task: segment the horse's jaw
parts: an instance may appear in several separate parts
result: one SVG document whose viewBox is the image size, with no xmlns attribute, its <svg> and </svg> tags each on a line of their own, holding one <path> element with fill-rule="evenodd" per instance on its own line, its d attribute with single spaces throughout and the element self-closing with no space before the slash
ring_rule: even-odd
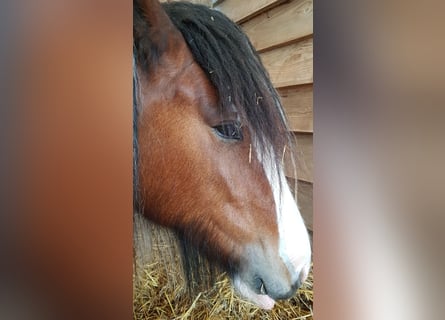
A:
<svg viewBox="0 0 445 320">
<path fill-rule="evenodd" d="M 237 274 L 233 278 L 233 283 L 234 287 L 239 294 L 248 301 L 254 304 L 260 308 L 267 310 L 271 310 L 274 306 L 275 300 L 265 294 L 260 294 L 256 293 L 250 288 L 248 284 L 243 281 Z"/>
</svg>

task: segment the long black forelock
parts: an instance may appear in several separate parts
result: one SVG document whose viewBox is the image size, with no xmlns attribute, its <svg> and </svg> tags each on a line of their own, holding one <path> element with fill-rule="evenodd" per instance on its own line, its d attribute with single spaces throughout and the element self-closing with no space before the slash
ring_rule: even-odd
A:
<svg viewBox="0 0 445 320">
<path fill-rule="evenodd" d="M 217 90 L 220 102 L 220 107 L 224 110 L 230 110 L 234 107 L 250 129 L 251 136 L 255 138 L 255 146 L 261 149 L 260 153 L 274 151 L 276 160 L 281 159 L 280 153 L 289 140 L 285 117 L 279 98 L 259 57 L 248 38 L 239 27 L 222 13 L 204 6 L 183 2 L 172 2 L 170 3 L 163 3 L 163 7 L 174 24 L 181 32 L 196 61 L 205 72 L 210 81 Z"/>
</svg>

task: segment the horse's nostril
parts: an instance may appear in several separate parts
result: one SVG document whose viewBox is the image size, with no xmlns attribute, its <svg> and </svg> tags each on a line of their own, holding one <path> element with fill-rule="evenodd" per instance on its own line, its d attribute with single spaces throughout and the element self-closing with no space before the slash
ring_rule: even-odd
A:
<svg viewBox="0 0 445 320">
<path fill-rule="evenodd" d="M 260 288 L 260 293 L 264 295 L 267 295 L 267 292 L 263 282 L 262 281 Z"/>
<path fill-rule="evenodd" d="M 255 279 L 255 287 L 257 291 L 257 293 L 264 295 L 267 295 L 267 291 L 263 281 L 261 278 L 257 277 Z"/>
</svg>

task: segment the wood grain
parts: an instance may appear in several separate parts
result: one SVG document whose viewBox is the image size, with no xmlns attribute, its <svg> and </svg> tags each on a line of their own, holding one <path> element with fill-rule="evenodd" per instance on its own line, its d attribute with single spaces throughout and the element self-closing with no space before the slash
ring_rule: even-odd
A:
<svg viewBox="0 0 445 320">
<path fill-rule="evenodd" d="M 297 186 L 298 186 L 297 197 L 297 201 L 300 212 L 305 222 L 307 228 L 312 231 L 313 229 L 313 184 L 301 181 L 298 181 Z"/>
<path fill-rule="evenodd" d="M 236 23 L 240 23 L 273 7 L 283 2 L 283 0 L 257 0 L 253 1 L 243 0 L 226 0 L 214 6 L 215 9 L 221 11 Z"/>
<path fill-rule="evenodd" d="M 212 7 L 217 5 L 223 2 L 225 0 L 210 0 L 212 4 Z"/>
<path fill-rule="evenodd" d="M 294 0 L 287 3 L 282 4 L 245 22 L 241 27 L 250 39 L 257 51 L 263 51 L 275 47 L 285 45 L 296 40 L 313 34 L 313 0 Z"/>
<path fill-rule="evenodd" d="M 292 178 L 304 181 L 313 183 L 313 135 L 311 134 L 294 133 L 295 140 L 295 144 L 294 146 L 295 150 L 296 164 L 296 176 L 290 155 L 290 153 L 287 153 L 284 158 L 284 162 L 285 172 L 286 176 Z"/>
<path fill-rule="evenodd" d="M 273 85 L 278 88 L 283 87 L 304 84 L 313 83 L 313 39 L 309 38 L 292 44 L 265 52 L 260 55 L 264 65 L 268 71 Z"/>
<path fill-rule="evenodd" d="M 190 3 L 206 5 L 207 7 L 211 7 L 213 1 L 211 0 L 185 0 L 186 2 L 190 2 Z M 161 4 L 163 2 L 174 2 L 174 0 L 160 0 Z"/>
<path fill-rule="evenodd" d="M 305 132 L 309 133 L 313 132 L 313 86 L 312 84 L 306 85 L 284 88 L 278 90 L 288 120 L 288 124 L 291 131 L 301 132 Z"/>
<path fill-rule="evenodd" d="M 288 183 L 295 197 L 295 187 L 297 187 L 297 203 L 301 214 L 305 222 L 306 227 L 313 232 L 313 184 L 311 183 L 293 179 L 288 177 Z"/>
</svg>

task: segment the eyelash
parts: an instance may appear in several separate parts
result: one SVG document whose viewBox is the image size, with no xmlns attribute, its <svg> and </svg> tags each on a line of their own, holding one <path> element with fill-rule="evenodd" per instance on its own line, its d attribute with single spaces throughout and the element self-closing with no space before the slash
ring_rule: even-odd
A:
<svg viewBox="0 0 445 320">
<path fill-rule="evenodd" d="M 213 127 L 218 135 L 223 138 L 229 140 L 241 140 L 243 139 L 242 128 L 241 124 L 237 121 L 228 121 L 219 124 Z"/>
</svg>

